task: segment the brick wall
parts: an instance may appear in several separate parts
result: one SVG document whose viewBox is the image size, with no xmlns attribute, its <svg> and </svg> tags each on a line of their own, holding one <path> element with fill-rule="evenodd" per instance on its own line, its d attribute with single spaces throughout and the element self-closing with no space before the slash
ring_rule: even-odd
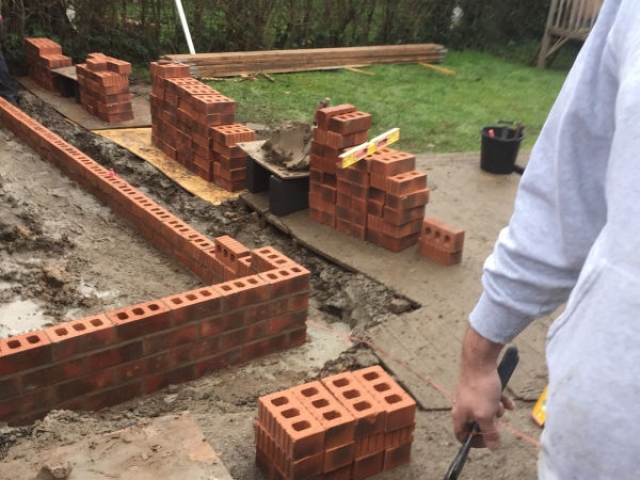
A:
<svg viewBox="0 0 640 480">
<path fill-rule="evenodd" d="M 198 275 L 209 286 L 84 318 L 0 340 L 0 421 L 17 424 L 33 421 L 55 408 L 95 410 L 149 393 L 173 383 L 188 381 L 222 368 L 303 343 L 306 337 L 306 321 L 310 287 L 310 272 L 269 246 L 251 250 L 228 236 L 208 239 L 73 146 L 6 101 L 0 98 L 0 122 L 47 160 L 116 212 L 128 219 L 153 244 Z"/>
<path fill-rule="evenodd" d="M 260 398 L 255 430 L 256 438 L 256 462 L 269 480 L 282 479 L 286 480 L 329 479 L 359 480 L 408 462 L 410 458 L 415 422 L 416 403 L 379 365 L 353 372 L 342 373 L 269 395 Z"/>
<path fill-rule="evenodd" d="M 237 191 L 245 189 L 247 154 L 235 144 L 255 140 L 255 132 L 248 127 L 235 123 L 236 103 L 218 91 L 190 76 L 190 66 L 175 62 L 151 62 L 150 67 L 152 79 L 151 105 L 152 127 L 152 142 L 166 154 L 209 182 L 213 182 L 229 191 Z"/>
</svg>

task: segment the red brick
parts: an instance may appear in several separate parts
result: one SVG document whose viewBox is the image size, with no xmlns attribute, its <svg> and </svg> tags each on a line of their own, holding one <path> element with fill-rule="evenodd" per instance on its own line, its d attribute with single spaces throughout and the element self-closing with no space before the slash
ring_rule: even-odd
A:
<svg viewBox="0 0 640 480">
<path fill-rule="evenodd" d="M 263 320 L 270 319 L 280 319 L 285 314 L 292 311 L 289 306 L 289 298 L 280 298 L 278 299 L 250 306 L 246 310 L 246 319 L 247 323 L 252 323 Z"/>
<path fill-rule="evenodd" d="M 11 378 L 7 378 L 0 380 L 0 401 L 3 401 L 13 397 L 17 396 L 23 392 L 21 377 L 15 376 Z M 28 388 L 32 383 L 26 383 L 25 387 Z M 39 384 L 40 382 L 36 382 Z"/>
<path fill-rule="evenodd" d="M 109 319 L 103 314 L 78 320 L 55 325 L 44 330 L 51 343 L 52 352 L 54 361 L 58 361 L 72 356 L 85 353 L 89 351 L 106 347 L 112 344 L 114 340 L 114 334 L 113 325 Z"/>
<path fill-rule="evenodd" d="M 234 350 L 211 356 L 199 362 L 196 366 L 196 370 L 199 376 L 206 375 L 239 363 L 243 360 L 242 353 L 242 349 L 239 348 Z"/>
<path fill-rule="evenodd" d="M 119 74 L 126 75 L 131 74 L 132 70 L 130 63 L 125 61 L 112 58 L 107 59 L 107 69 L 114 72 Z"/>
<path fill-rule="evenodd" d="M 114 374 L 112 370 L 103 370 L 87 376 L 64 383 L 59 384 L 56 389 L 56 399 L 61 402 L 70 400 L 89 393 L 106 389 L 114 386 Z"/>
<path fill-rule="evenodd" d="M 427 243 L 418 241 L 418 251 L 420 254 L 447 266 L 458 264 L 462 262 L 462 251 L 452 253 L 442 250 L 437 247 Z"/>
<path fill-rule="evenodd" d="M 381 432 L 363 437 L 356 440 L 354 446 L 354 458 L 357 459 L 365 457 L 384 451 L 385 447 L 385 432 Z"/>
<path fill-rule="evenodd" d="M 367 457 L 365 457 L 355 460 L 352 467 L 352 480 L 362 480 L 367 477 L 374 475 L 382 471 L 385 452 L 380 452 Z"/>
<path fill-rule="evenodd" d="M 287 456 L 293 460 L 297 460 L 311 456 L 324 451 L 324 430 L 318 422 L 295 397 L 292 393 L 284 391 L 265 396 L 259 398 L 258 419 L 260 426 L 276 440 L 276 444 L 284 451 Z"/>
<path fill-rule="evenodd" d="M 411 455 L 411 442 L 403 445 L 385 450 L 384 457 L 383 469 L 388 470 L 409 462 Z"/>
<path fill-rule="evenodd" d="M 326 448 L 324 455 L 324 463 L 323 472 L 332 472 L 344 467 L 350 466 L 353 461 L 354 449 L 354 442 L 351 443 L 331 448 Z"/>
<path fill-rule="evenodd" d="M 293 260 L 271 247 L 262 247 L 251 251 L 251 266 L 258 272 L 265 272 L 269 270 L 297 265 Z"/>
<path fill-rule="evenodd" d="M 397 226 L 387 222 L 383 222 L 383 226 L 382 233 L 390 237 L 395 238 L 405 238 L 415 234 L 419 235 L 422 224 L 422 219 L 417 219 L 401 225 Z"/>
<path fill-rule="evenodd" d="M 238 259 L 237 266 L 237 274 L 238 278 L 255 274 L 257 271 L 252 266 L 252 259 L 249 255 Z"/>
<path fill-rule="evenodd" d="M 212 287 L 222 296 L 222 312 L 228 312 L 242 308 L 246 308 L 258 303 L 268 300 L 269 291 L 267 282 L 258 275 L 253 275 L 247 277 L 218 284 Z"/>
<path fill-rule="evenodd" d="M 378 366 L 367 367 L 353 372 L 355 377 L 373 394 L 380 404 L 384 406 L 386 411 L 386 424 L 385 431 L 390 431 L 413 425 L 415 421 L 416 402 L 394 381 L 382 367 Z"/>
<path fill-rule="evenodd" d="M 140 397 L 143 393 L 141 382 L 136 382 L 120 385 L 114 388 L 100 392 L 96 394 L 88 396 L 83 402 L 85 410 L 96 411 L 103 409 L 103 408 L 115 405 Z"/>
<path fill-rule="evenodd" d="M 254 342 L 246 344 L 242 347 L 242 353 L 243 361 L 247 361 L 277 352 L 283 350 L 289 346 L 288 335 L 285 333 Z"/>
<path fill-rule="evenodd" d="M 372 122 L 372 115 L 368 113 L 357 111 L 335 116 L 329 119 L 329 130 L 335 132 L 345 135 L 357 132 L 366 131 L 371 128 Z"/>
<path fill-rule="evenodd" d="M 255 130 L 240 124 L 233 124 L 231 125 L 225 125 L 211 128 L 211 137 L 213 141 L 228 147 L 232 147 L 239 143 L 254 141 L 255 139 Z"/>
<path fill-rule="evenodd" d="M 465 232 L 463 229 L 452 226 L 434 217 L 426 218 L 421 226 L 420 237 L 420 242 L 428 244 L 444 252 L 453 253 L 459 252 L 463 249 Z"/>
<path fill-rule="evenodd" d="M 150 356 L 116 366 L 116 383 L 122 384 L 132 380 L 142 378 L 160 371 L 168 370 L 171 366 L 172 358 L 170 352 L 163 352 L 159 354 Z"/>
<path fill-rule="evenodd" d="M 386 147 L 373 153 L 369 158 L 370 173 L 373 174 L 383 175 L 389 177 L 415 170 L 415 165 L 416 159 L 415 155 L 405 152 L 395 150 Z"/>
<path fill-rule="evenodd" d="M 352 166 L 345 168 L 338 168 L 336 173 L 338 180 L 342 179 L 362 187 L 370 187 L 370 176 L 368 172 L 357 169 Z"/>
<path fill-rule="evenodd" d="M 402 428 L 386 432 L 385 437 L 385 449 L 395 448 L 407 443 L 411 443 L 413 440 L 413 433 L 415 429 L 415 422 L 413 424 Z"/>
<path fill-rule="evenodd" d="M 48 364 L 52 361 L 52 354 L 50 341 L 43 331 L 34 331 L 28 333 L 3 339 L 0 339 L 0 376 L 5 376 L 10 374 Z"/>
<path fill-rule="evenodd" d="M 330 131 L 327 131 L 325 135 L 325 146 L 335 149 L 340 149 L 351 148 L 367 142 L 368 137 L 366 131 L 348 134 L 342 134 Z"/>
<path fill-rule="evenodd" d="M 293 347 L 301 345 L 306 342 L 306 323 L 305 326 L 302 328 L 289 332 L 289 347 Z"/>
<path fill-rule="evenodd" d="M 386 191 L 391 194 L 396 195 L 406 195 L 427 188 L 427 174 L 419 171 L 409 171 L 411 172 L 403 173 L 386 178 Z"/>
<path fill-rule="evenodd" d="M 217 258 L 230 267 L 235 270 L 237 263 L 237 259 L 243 257 L 251 255 L 251 250 L 246 247 L 236 240 L 229 236 L 225 235 L 220 237 L 215 238 L 215 246 Z"/>
<path fill-rule="evenodd" d="M 310 289 L 310 272 L 302 266 L 297 265 L 278 269 L 258 274 L 268 285 L 269 294 L 269 298 L 273 299 L 306 291 Z"/>
<path fill-rule="evenodd" d="M 187 365 L 178 367 L 166 372 L 147 378 L 143 383 L 144 392 L 147 394 L 154 392 L 173 384 L 180 384 L 197 378 L 195 366 L 191 365 Z"/>
<path fill-rule="evenodd" d="M 190 69 L 189 65 L 177 62 L 164 63 L 158 62 L 150 62 L 151 77 L 166 78 L 186 78 L 190 76 Z"/>
<path fill-rule="evenodd" d="M 331 118 L 336 116 L 354 112 L 356 111 L 356 107 L 352 105 L 348 104 L 343 104 L 335 106 L 328 107 L 321 109 L 316 112 L 317 124 L 318 122 L 317 128 L 323 130 L 329 130 L 329 123 Z"/>
<path fill-rule="evenodd" d="M 387 207 L 383 207 L 383 218 L 385 222 L 395 226 L 400 226 L 411 222 L 424 220 L 425 208 L 424 206 L 415 207 L 415 208 L 398 210 Z"/>
<path fill-rule="evenodd" d="M 296 312 L 292 312 L 283 316 L 269 320 L 269 334 L 272 335 L 289 330 L 295 330 L 295 329 L 303 326 L 307 320 L 307 310 L 301 310 Z"/>
<path fill-rule="evenodd" d="M 353 466 L 349 465 L 334 471 L 325 473 L 322 478 L 324 480 L 351 480 L 351 472 Z"/>
<path fill-rule="evenodd" d="M 267 321 L 262 321 L 249 324 L 239 329 L 223 334 L 220 338 L 222 351 L 230 350 L 265 338 L 269 336 L 268 327 L 269 326 Z"/>
<path fill-rule="evenodd" d="M 303 309 L 307 309 L 309 305 L 310 295 L 309 291 L 304 293 L 296 294 L 288 298 L 288 311 L 295 311 Z"/>
<path fill-rule="evenodd" d="M 151 354 L 173 349 L 182 345 L 194 343 L 198 338 L 198 325 L 187 325 L 147 337 L 144 341 L 144 346 L 145 352 Z"/>
<path fill-rule="evenodd" d="M 193 290 L 169 297 L 162 298 L 162 302 L 170 308 L 174 326 L 189 322 L 199 321 L 216 316 L 220 313 L 222 305 L 222 295 L 210 286 Z"/>
<path fill-rule="evenodd" d="M 15 398 L 0 402 L 0 418 L 4 422 L 11 424 L 18 423 L 17 420 L 34 412 L 39 412 L 46 413 L 54 407 L 54 394 L 51 388 L 46 388 L 24 394 L 19 397 L 19 401 Z"/>
<path fill-rule="evenodd" d="M 137 341 L 129 342 L 116 345 L 109 349 L 88 354 L 86 363 L 88 371 L 93 372 L 104 370 L 145 356 L 144 346 L 142 340 Z"/>
<path fill-rule="evenodd" d="M 322 382 L 327 388 L 345 407 L 356 420 L 354 435 L 355 440 L 360 438 L 384 431 L 386 420 L 384 407 L 380 405 L 360 382 L 356 378 L 352 373 L 347 372 L 322 379 Z"/>
<path fill-rule="evenodd" d="M 154 301 L 140 304 L 109 312 L 105 315 L 114 323 L 116 330 L 116 335 L 118 340 L 126 340 L 153 333 L 164 330 L 170 327 L 171 323 L 171 313 L 169 308 L 162 301 Z"/>
<path fill-rule="evenodd" d="M 418 243 L 418 233 L 413 234 L 405 237 L 395 238 L 387 235 L 381 232 L 370 229 L 367 232 L 367 241 L 383 247 L 394 252 L 399 252 L 415 245 Z M 376 217 L 368 216 L 369 220 Z"/>
<path fill-rule="evenodd" d="M 386 195 L 386 206 L 390 208 L 398 210 L 414 208 L 428 204 L 430 191 L 428 189 L 424 189 L 410 194 L 398 196 L 389 194 Z"/>
<path fill-rule="evenodd" d="M 328 449 L 353 444 L 355 425 L 356 420 L 349 412 L 327 389 L 319 380 L 295 387 L 289 389 L 296 397 L 320 423 L 325 431 L 325 449 Z M 334 470 L 344 465 L 338 465 L 333 468 L 324 471 Z"/>
</svg>

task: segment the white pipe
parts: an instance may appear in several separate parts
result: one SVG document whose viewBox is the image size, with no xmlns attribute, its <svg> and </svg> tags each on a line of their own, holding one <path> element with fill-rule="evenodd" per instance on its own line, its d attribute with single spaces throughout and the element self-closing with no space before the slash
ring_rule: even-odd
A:
<svg viewBox="0 0 640 480">
<path fill-rule="evenodd" d="M 189 50 L 191 54 L 195 54 L 195 50 L 193 44 L 189 28 L 184 11 L 181 0 L 176 0 L 176 5 L 181 21 L 184 32 L 188 45 Z"/>
</svg>

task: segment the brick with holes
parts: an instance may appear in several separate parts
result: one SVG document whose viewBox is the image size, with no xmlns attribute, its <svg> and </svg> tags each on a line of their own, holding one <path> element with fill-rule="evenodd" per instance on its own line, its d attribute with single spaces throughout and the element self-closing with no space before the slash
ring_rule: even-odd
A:
<svg viewBox="0 0 640 480">
<path fill-rule="evenodd" d="M 449 225 L 443 221 L 433 217 L 424 220 L 421 227 L 419 239 L 419 243 L 428 245 L 438 250 L 449 253 L 455 253 L 463 251 L 465 233 L 463 229 Z"/>
<path fill-rule="evenodd" d="M 316 454 L 324 450 L 324 430 L 320 424 L 295 397 L 291 392 L 285 391 L 264 396 L 259 398 L 257 423 L 275 439 L 276 443 L 284 452 L 287 457 L 293 460 L 299 460 Z"/>
<path fill-rule="evenodd" d="M 386 413 L 386 421 L 385 432 L 399 429 L 413 425 L 415 421 L 416 404 L 415 400 L 402 389 L 388 374 L 381 366 L 378 365 L 358 370 L 353 372 L 354 376 L 359 380 L 385 409 Z"/>
<path fill-rule="evenodd" d="M 355 419 L 349 412 L 327 389 L 319 380 L 295 387 L 289 389 L 296 397 L 318 420 L 322 425 L 325 430 L 325 448 L 331 448 L 353 443 L 355 424 Z"/>
<path fill-rule="evenodd" d="M 378 433 L 384 432 L 386 421 L 386 414 L 385 410 L 351 372 L 343 373 L 324 378 L 322 382 L 333 395 L 340 401 L 356 420 L 354 435 L 354 440 Z"/>
</svg>

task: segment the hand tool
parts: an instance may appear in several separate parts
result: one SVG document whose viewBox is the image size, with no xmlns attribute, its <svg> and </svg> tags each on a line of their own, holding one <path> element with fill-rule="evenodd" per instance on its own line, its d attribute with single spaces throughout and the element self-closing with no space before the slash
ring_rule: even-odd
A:
<svg viewBox="0 0 640 480">
<path fill-rule="evenodd" d="M 464 465 L 474 439 L 480 432 L 478 424 L 474 422 L 465 443 L 461 447 L 451 464 L 444 479 L 445 480 L 457 480 Z M 497 369 L 501 382 L 502 390 L 504 390 L 519 360 L 518 350 L 515 346 L 511 346 L 506 351 Z"/>
</svg>

